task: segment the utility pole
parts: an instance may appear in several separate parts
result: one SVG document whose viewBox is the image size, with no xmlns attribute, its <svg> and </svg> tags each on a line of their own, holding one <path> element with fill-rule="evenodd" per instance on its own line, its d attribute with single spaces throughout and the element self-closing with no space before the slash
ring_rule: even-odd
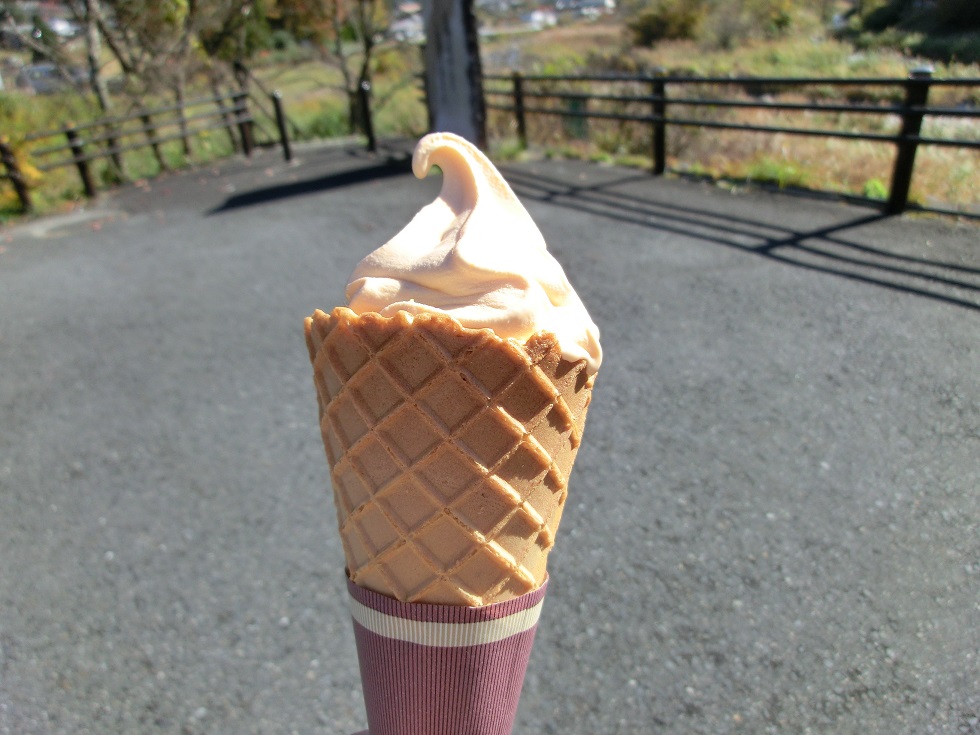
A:
<svg viewBox="0 0 980 735">
<path fill-rule="evenodd" d="M 429 117 L 434 131 L 457 133 L 481 148 L 486 148 L 486 110 L 483 92 L 478 33 L 472 0 L 423 0 L 423 15 L 426 36 L 425 57 L 425 85 Z"/>
</svg>

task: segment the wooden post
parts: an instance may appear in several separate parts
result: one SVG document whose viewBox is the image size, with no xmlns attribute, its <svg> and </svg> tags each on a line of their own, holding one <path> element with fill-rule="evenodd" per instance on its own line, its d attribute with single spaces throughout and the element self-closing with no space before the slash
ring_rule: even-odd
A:
<svg viewBox="0 0 980 735">
<path fill-rule="evenodd" d="M 666 87 L 662 70 L 657 70 L 651 82 L 651 95 L 653 120 L 652 125 L 652 173 L 659 176 L 665 174 L 666 162 Z"/>
<path fill-rule="evenodd" d="M 156 129 L 153 125 L 151 115 L 148 111 L 144 111 L 141 117 L 144 127 L 146 136 L 149 142 L 156 160 L 161 171 L 167 171 L 169 168 L 164 157 L 163 157 L 159 142 L 156 135 Z"/>
<path fill-rule="evenodd" d="M 240 91 L 233 94 L 235 118 L 238 124 L 242 147 L 242 150 L 245 156 L 251 157 L 254 147 L 254 140 L 253 135 L 252 122 L 247 105 L 247 93 Z"/>
<path fill-rule="evenodd" d="M 18 163 L 14 152 L 5 140 L 0 140 L 0 159 L 6 168 L 7 176 L 11 183 L 17 195 L 24 212 L 29 212 L 33 209 L 33 205 L 28 187 Z"/>
<path fill-rule="evenodd" d="M 77 167 L 83 186 L 86 196 L 94 199 L 97 195 L 97 191 L 85 153 L 84 148 L 85 142 L 80 138 L 76 129 L 70 123 L 65 132 L 73 155 L 73 159 Z"/>
<path fill-rule="evenodd" d="M 918 143 L 916 139 L 919 135 L 924 114 L 920 109 L 926 106 L 933 69 L 929 66 L 912 70 L 906 82 L 906 97 L 902 114 L 902 127 L 897 142 L 896 156 L 892 176 L 890 195 L 886 207 L 887 214 L 899 214 L 906 208 L 914 168 L 914 164 Z"/>
<path fill-rule="evenodd" d="M 527 135 L 526 119 L 523 88 L 523 79 L 519 71 L 513 71 L 512 75 L 513 85 L 514 111 L 516 120 L 518 139 L 522 150 L 528 147 Z"/>
<path fill-rule="evenodd" d="M 276 120 L 285 161 L 288 162 L 292 160 L 292 155 L 287 126 L 286 117 L 282 101 L 282 93 L 278 90 L 274 90 L 270 96 L 274 107 Z"/>
</svg>

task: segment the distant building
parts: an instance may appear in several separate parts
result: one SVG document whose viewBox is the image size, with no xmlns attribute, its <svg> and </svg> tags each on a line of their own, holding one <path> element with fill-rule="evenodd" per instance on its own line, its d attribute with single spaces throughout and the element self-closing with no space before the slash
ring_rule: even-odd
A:
<svg viewBox="0 0 980 735">
<path fill-rule="evenodd" d="M 558 20 L 557 13 L 551 8 L 542 6 L 535 9 L 523 17 L 524 22 L 533 29 L 539 30 L 557 25 Z"/>
<path fill-rule="evenodd" d="M 421 14 L 422 10 L 421 2 L 417 2 L 416 0 L 406 0 L 403 2 L 398 3 L 395 9 L 395 13 L 396 17 L 406 17 Z"/>
<path fill-rule="evenodd" d="M 423 40 L 425 35 L 423 17 L 418 13 L 401 17 L 391 22 L 386 33 L 389 37 L 399 41 L 418 41 Z"/>
<path fill-rule="evenodd" d="M 388 27 L 387 33 L 388 37 L 400 41 L 423 41 L 425 36 L 421 2 L 414 0 L 404 0 L 396 4 L 394 11 L 393 18 Z"/>
<path fill-rule="evenodd" d="M 555 9 L 560 12 L 569 13 L 585 17 L 596 17 L 614 12 L 617 6 L 615 0 L 556 0 L 555 5 Z"/>
</svg>

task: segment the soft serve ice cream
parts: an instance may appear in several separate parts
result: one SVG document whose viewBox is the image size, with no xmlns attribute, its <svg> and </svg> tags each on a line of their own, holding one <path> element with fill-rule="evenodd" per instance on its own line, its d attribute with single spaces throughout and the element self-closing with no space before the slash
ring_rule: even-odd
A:
<svg viewBox="0 0 980 735">
<path fill-rule="evenodd" d="M 596 327 L 530 217 L 492 163 L 465 139 L 446 133 L 425 136 L 414 150 L 413 169 L 421 179 L 437 164 L 444 174 L 440 193 L 395 237 L 359 262 L 345 291 L 350 304 L 327 313 L 318 310 L 307 320 L 306 331 L 320 407 L 321 430 L 330 467 L 349 576 L 353 583 L 403 601 L 480 606 L 520 596 L 541 586 L 567 495 L 568 481 L 581 439 L 592 389 L 602 357 Z"/>
<path fill-rule="evenodd" d="M 490 161 L 472 144 L 453 134 L 439 133 L 426 136 L 416 146 L 412 163 L 415 176 L 423 179 L 434 165 L 442 169 L 443 181 L 439 197 L 423 208 L 401 232 L 358 264 L 345 291 L 350 309 L 357 313 L 376 312 L 388 317 L 402 310 L 410 314 L 445 313 L 467 328 L 489 328 L 502 338 L 524 342 L 535 333 L 546 331 L 556 335 L 564 358 L 573 362 L 585 358 L 589 373 L 597 372 L 602 358 L 598 330 L 559 265 L 548 251 L 543 236 L 515 194 Z"/>
<path fill-rule="evenodd" d="M 533 222 L 495 168 L 477 149 L 454 135 L 437 134 L 425 137 L 416 148 L 412 167 L 421 178 L 436 164 L 444 173 L 440 195 L 384 246 L 367 256 L 357 267 L 346 290 L 350 305 L 313 313 L 304 324 L 314 376 L 321 432 L 330 468 L 370 733 L 376 735 L 510 734 L 547 584 L 546 560 L 554 544 L 601 357 L 597 330 Z"/>
</svg>

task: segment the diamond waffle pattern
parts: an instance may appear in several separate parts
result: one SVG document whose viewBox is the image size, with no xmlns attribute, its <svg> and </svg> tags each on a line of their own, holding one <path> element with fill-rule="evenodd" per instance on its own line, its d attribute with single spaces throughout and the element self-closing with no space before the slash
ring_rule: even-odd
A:
<svg viewBox="0 0 980 735">
<path fill-rule="evenodd" d="M 447 316 L 398 314 L 389 318 L 337 308 L 330 315 L 317 311 L 305 324 L 319 404 L 321 429 L 331 470 L 339 523 L 350 577 L 356 584 L 404 601 L 464 605 L 482 605 L 516 597 L 540 586 L 567 492 L 567 482 L 581 438 L 594 376 L 586 376 L 584 362 L 564 362 L 551 335 L 536 336 L 524 346 L 496 337 L 491 331 L 466 329 Z"/>
</svg>

